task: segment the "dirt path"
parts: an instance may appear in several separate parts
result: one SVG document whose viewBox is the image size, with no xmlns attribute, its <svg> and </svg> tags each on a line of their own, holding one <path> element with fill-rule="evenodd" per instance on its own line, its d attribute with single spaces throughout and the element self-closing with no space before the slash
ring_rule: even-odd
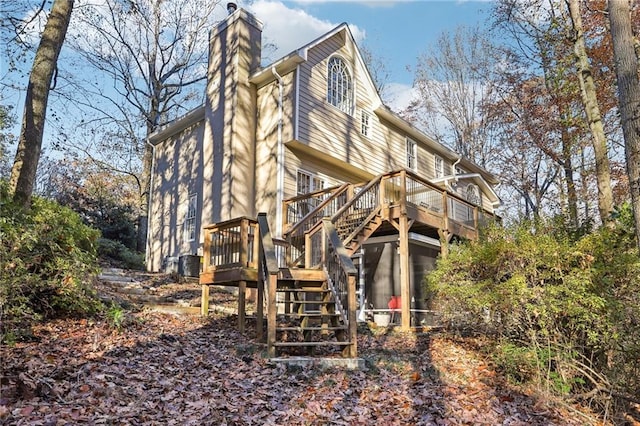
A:
<svg viewBox="0 0 640 426">
<path fill-rule="evenodd" d="M 254 340 L 254 325 L 250 322 L 246 335 L 237 333 L 235 316 L 216 313 L 207 319 L 187 314 L 174 314 L 142 309 L 124 314 L 119 329 L 111 321 L 63 320 L 46 323 L 35 330 L 38 341 L 2 348 L 2 391 L 0 395 L 0 421 L 4 424 L 54 425 L 60 424 L 291 425 L 415 425 L 499 424 L 518 425 L 580 425 L 592 423 L 591 417 L 570 407 L 558 407 L 513 388 L 502 379 L 468 342 L 452 340 L 441 334 L 405 334 L 383 330 L 360 330 L 359 353 L 366 360 L 367 371 L 303 369 L 270 364 L 263 356 L 266 348 Z M 156 287 L 155 297 L 187 295 L 200 289 L 159 280 L 152 276 L 151 281 L 139 280 L 141 286 Z M 215 302 L 232 309 L 235 298 L 227 292 L 216 293 Z M 114 293 L 110 296 L 126 298 L 128 293 Z"/>
</svg>

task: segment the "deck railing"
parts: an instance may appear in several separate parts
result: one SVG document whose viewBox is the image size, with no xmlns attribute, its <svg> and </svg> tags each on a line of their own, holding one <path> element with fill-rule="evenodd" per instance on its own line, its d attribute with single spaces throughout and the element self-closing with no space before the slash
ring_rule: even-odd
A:
<svg viewBox="0 0 640 426">
<path fill-rule="evenodd" d="M 237 267 L 256 268 L 258 257 L 258 236 L 257 221 L 245 217 L 241 217 L 235 219 L 210 225 L 204 227 L 204 259 L 203 272 L 210 272 L 219 269 L 233 268 Z"/>
<path fill-rule="evenodd" d="M 465 200 L 457 194 L 437 186 L 425 179 L 407 170 L 402 170 L 381 175 L 364 185 L 343 185 L 323 192 L 310 193 L 307 198 L 314 200 L 322 195 L 325 199 L 297 223 L 288 224 L 287 238 L 290 245 L 292 263 L 301 263 L 306 260 L 306 265 L 317 265 L 319 260 L 316 256 L 304 252 L 309 243 L 318 246 L 317 236 L 308 241 L 309 236 L 324 217 L 330 217 L 345 247 L 374 216 L 381 213 L 384 208 L 400 207 L 404 211 L 408 205 L 426 213 L 438 220 L 442 229 L 453 228 L 467 237 L 477 235 L 478 227 L 494 215 L 480 206 L 475 205 Z M 285 202 L 285 206 L 291 205 L 289 201 L 304 203 L 305 194 Z"/>
<path fill-rule="evenodd" d="M 352 190 L 352 185 L 344 184 L 322 192 L 317 192 L 309 194 L 309 202 L 315 203 L 320 198 L 325 198 L 315 206 L 315 208 L 307 212 L 305 216 L 297 222 L 291 224 L 288 230 L 286 225 L 290 252 L 288 257 L 293 265 L 301 261 L 304 252 L 303 248 L 305 244 L 305 235 L 310 229 L 321 221 L 323 217 L 331 217 L 346 203 L 349 198 L 349 194 Z M 293 206 L 299 205 L 305 199 L 304 195 L 285 201 L 284 208 L 288 210 Z"/>
</svg>

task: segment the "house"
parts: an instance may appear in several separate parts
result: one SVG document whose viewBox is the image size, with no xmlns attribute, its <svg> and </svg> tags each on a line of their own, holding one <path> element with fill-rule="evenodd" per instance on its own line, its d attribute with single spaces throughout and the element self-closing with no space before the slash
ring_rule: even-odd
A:
<svg viewBox="0 0 640 426">
<path fill-rule="evenodd" d="M 268 315 L 293 312 L 303 324 L 290 327 L 292 331 L 309 324 L 312 314 L 344 314 L 336 321 L 309 329 L 325 334 L 349 322 L 350 305 L 360 318 L 394 309 L 404 329 L 428 320 L 429 311 L 422 289 L 423 279 L 452 238 L 477 238 L 478 224 L 493 214 L 500 201 L 492 187 L 498 183 L 495 176 L 434 140 L 384 106 L 346 23 L 270 64 L 261 66 L 261 22 L 244 9 L 230 9 L 230 15 L 211 31 L 205 104 L 153 133 L 148 140 L 154 149 L 146 265 L 152 272 L 192 264 L 202 268 L 203 306 L 206 310 L 209 283 L 239 286 L 242 300 L 246 287 L 257 287 L 259 303 L 263 300 L 262 291 L 269 292 Z M 267 268 L 264 257 L 274 256 L 280 267 Z M 274 274 L 273 294 L 264 287 L 270 272 Z M 275 325 L 268 319 L 270 342 L 275 343 Z M 271 302 L 284 303 L 276 313 Z M 344 269 L 332 276 L 335 264 Z M 331 246 L 334 262 L 326 257 Z M 348 283 L 357 289 L 352 296 Z M 302 340 L 301 345 L 310 338 L 308 332 Z"/>
</svg>

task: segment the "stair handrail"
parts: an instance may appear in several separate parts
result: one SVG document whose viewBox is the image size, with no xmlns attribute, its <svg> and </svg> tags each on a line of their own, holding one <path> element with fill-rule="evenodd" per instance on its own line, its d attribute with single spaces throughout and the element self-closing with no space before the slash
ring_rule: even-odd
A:
<svg viewBox="0 0 640 426">
<path fill-rule="evenodd" d="M 337 187 L 330 195 L 311 211 L 289 229 L 285 232 L 285 237 L 290 246 L 287 255 L 289 262 L 289 266 L 298 264 L 305 256 L 303 248 L 305 244 L 305 235 L 315 226 L 320 223 L 322 218 L 333 213 L 325 211 L 330 204 L 335 201 L 341 196 L 349 191 L 352 186 L 349 182 Z"/>
<path fill-rule="evenodd" d="M 335 186 L 335 190 L 332 194 L 299 220 L 292 226 L 286 230 L 286 234 L 290 235 L 300 228 L 307 224 L 313 218 L 316 216 L 317 212 L 321 211 L 333 200 L 347 191 L 352 184 L 345 183 L 341 185 L 336 187 Z M 304 230 L 304 232 L 308 231 L 312 227 L 320 220 L 315 220 L 309 228 Z"/>
<path fill-rule="evenodd" d="M 268 223 L 266 213 L 259 213 L 257 219 L 259 227 L 261 247 L 260 254 L 261 259 L 260 268 L 262 280 L 258 285 L 259 299 L 266 286 L 267 300 L 267 339 L 268 357 L 275 357 L 276 325 L 276 312 L 277 314 L 276 299 L 277 283 L 279 271 L 275 248 Z M 263 301 L 259 300 L 259 306 Z"/>
<path fill-rule="evenodd" d="M 382 174 L 384 175 L 379 175 L 372 180 L 367 183 L 363 188 L 343 205 L 332 217 L 333 218 L 339 217 L 346 211 L 358 200 L 373 186 L 380 182 L 383 178 L 389 174 Z M 335 221 L 332 222 L 335 223 Z"/>
<path fill-rule="evenodd" d="M 325 253 L 326 251 L 326 261 L 324 262 L 328 286 L 334 295 L 336 302 L 336 307 L 348 329 L 348 336 L 350 344 L 348 348 L 348 356 L 353 357 L 357 357 L 357 347 L 356 282 L 357 270 L 354 265 L 350 256 L 340 238 L 334 225 L 329 218 L 324 218 L 322 221 L 323 232 L 326 237 Z"/>
</svg>

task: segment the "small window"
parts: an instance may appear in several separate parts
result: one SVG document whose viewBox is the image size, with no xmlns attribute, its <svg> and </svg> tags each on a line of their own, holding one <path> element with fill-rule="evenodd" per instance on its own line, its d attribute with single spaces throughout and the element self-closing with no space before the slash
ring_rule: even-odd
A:
<svg viewBox="0 0 640 426">
<path fill-rule="evenodd" d="M 444 176 L 444 162 L 442 158 L 438 156 L 434 156 L 434 168 L 435 178 L 440 178 Z"/>
<path fill-rule="evenodd" d="M 325 181 L 316 175 L 300 170 L 297 171 L 297 195 L 302 195 L 323 189 Z M 297 215 L 298 219 L 302 218 L 317 206 L 322 201 L 316 197 L 303 200 L 300 201 L 297 207 Z"/>
<path fill-rule="evenodd" d="M 185 239 L 187 241 L 194 241 L 196 237 L 196 221 L 197 199 L 197 194 L 191 194 L 189 197 L 189 201 L 187 214 L 184 227 Z"/>
<path fill-rule="evenodd" d="M 302 170 L 298 170 L 297 175 L 297 195 L 301 195 L 323 189 L 324 185 L 324 180 L 316 175 L 310 173 Z"/>
<path fill-rule="evenodd" d="M 406 140 L 406 167 L 412 170 L 416 170 L 417 166 L 417 147 L 416 142 L 408 138 Z"/>
<path fill-rule="evenodd" d="M 330 104 L 350 115 L 353 113 L 353 87 L 350 72 L 345 62 L 340 57 L 332 57 L 328 62 L 327 100 Z"/>
<path fill-rule="evenodd" d="M 367 111 L 361 110 L 361 132 L 364 136 L 369 137 L 370 137 L 371 133 L 371 117 L 369 113 Z"/>
<path fill-rule="evenodd" d="M 461 175 L 466 174 L 466 171 L 460 167 L 458 166 L 456 166 L 455 169 L 456 175 Z"/>
</svg>

